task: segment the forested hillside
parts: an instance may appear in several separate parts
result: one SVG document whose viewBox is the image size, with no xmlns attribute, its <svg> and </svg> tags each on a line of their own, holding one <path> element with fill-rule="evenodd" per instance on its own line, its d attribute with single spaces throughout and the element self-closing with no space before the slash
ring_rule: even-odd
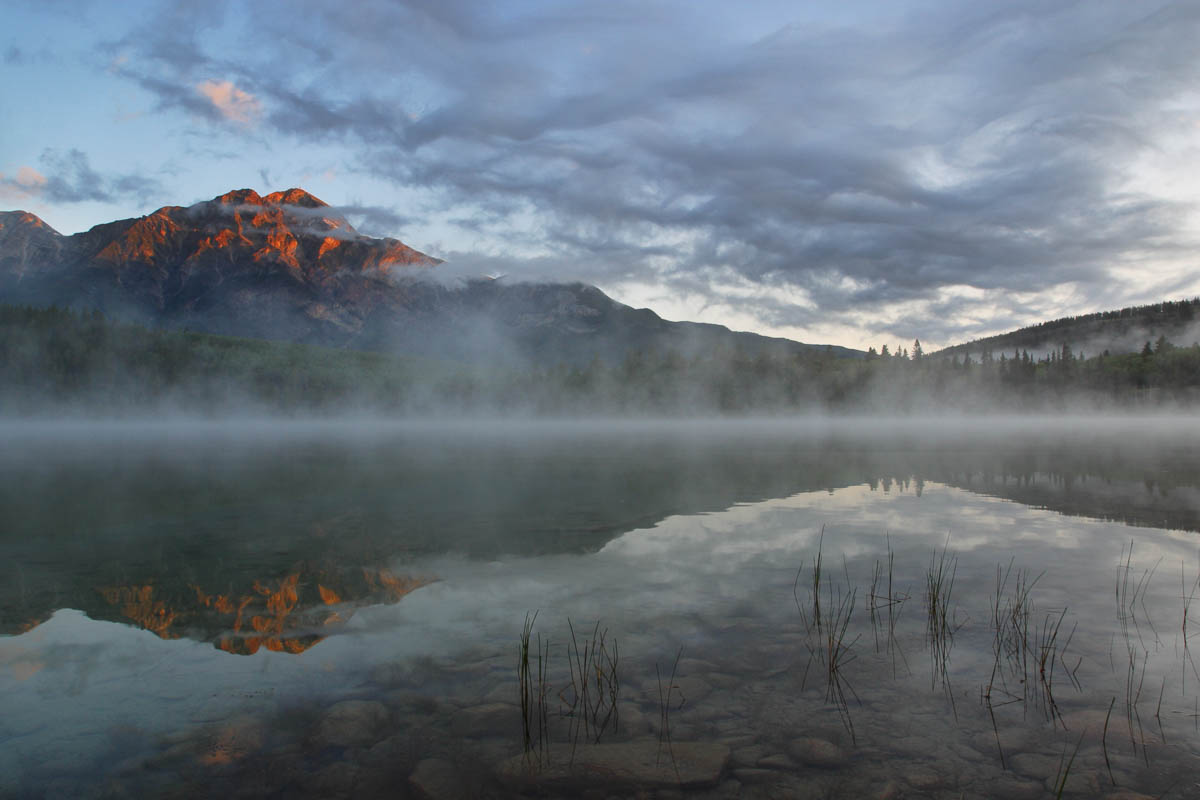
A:
<svg viewBox="0 0 1200 800">
<path fill-rule="evenodd" d="M 1076 353 L 1091 355 L 1139 352 L 1147 342 L 1155 343 L 1160 337 L 1183 347 L 1200 341 L 1200 297 L 1188 300 L 1171 301 L 1058 319 L 953 346 L 937 352 L 939 356 L 970 354 L 977 358 L 989 352 L 998 358 L 1000 353 L 1026 350 L 1036 357 L 1046 356 L 1066 345 Z"/>
<path fill-rule="evenodd" d="M 723 357 L 684 358 L 676 353 L 636 352 L 617 363 L 561 364 L 498 368 L 351 350 L 149 328 L 108 321 L 98 313 L 0 306 L 0 415 L 13 416 L 57 414 L 122 415 L 153 413 L 226 414 L 531 414 L 535 415 L 778 414 L 818 412 L 925 413 L 946 410 L 1011 412 L 1194 406 L 1200 398 L 1200 345 L 1179 346 L 1162 336 L 1136 353 L 1082 357 L 1067 346 L 1036 359 L 1026 350 L 974 358 L 952 354 L 922 355 L 916 342 L 910 355 L 845 359 L 831 353 L 777 355 L 733 353 Z"/>
</svg>

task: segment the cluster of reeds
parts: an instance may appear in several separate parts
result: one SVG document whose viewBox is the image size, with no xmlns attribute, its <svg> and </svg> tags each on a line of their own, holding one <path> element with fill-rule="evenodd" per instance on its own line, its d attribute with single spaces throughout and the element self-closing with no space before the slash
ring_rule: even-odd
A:
<svg viewBox="0 0 1200 800">
<path fill-rule="evenodd" d="M 993 631 L 993 651 L 997 659 L 1004 658 L 1009 662 L 1020 666 L 1019 672 L 1023 677 L 1028 673 L 1030 630 L 1031 620 L 1033 615 L 1032 590 L 1041 578 L 1042 574 L 1030 579 L 1028 570 L 1018 569 L 1014 576 L 1013 569 L 1015 558 L 1004 568 L 997 566 L 995 591 L 992 599 L 991 624 Z M 1013 581 L 1011 590 L 1008 585 L 1011 577 Z"/>
<path fill-rule="evenodd" d="M 1149 650 L 1142 644 L 1140 639 L 1135 640 L 1135 633 L 1125 630 L 1123 640 L 1125 646 L 1123 711 L 1131 747 L 1134 753 L 1138 752 L 1140 742 L 1144 759 L 1148 758 L 1145 746 L 1146 737 L 1139 710 L 1139 706 L 1143 692 L 1149 657 Z"/>
<path fill-rule="evenodd" d="M 1145 647 L 1138 615 L 1138 607 L 1142 610 L 1142 619 L 1152 633 L 1154 642 L 1157 643 L 1158 637 L 1145 602 L 1146 593 L 1150 583 L 1160 563 L 1161 559 L 1152 568 L 1143 570 L 1141 576 L 1133 581 L 1131 577 L 1135 571 L 1132 565 L 1134 542 L 1131 538 L 1128 550 L 1122 549 L 1122 558 L 1118 564 L 1115 590 L 1118 619 L 1123 631 L 1127 632 L 1132 627 L 1143 647 Z"/>
<path fill-rule="evenodd" d="M 1200 673 L 1190 650 L 1189 639 L 1189 620 L 1190 606 L 1200 588 L 1200 570 L 1189 588 L 1185 576 L 1185 564 L 1181 558 L 1180 578 L 1182 607 L 1182 620 L 1181 624 L 1182 640 L 1182 687 L 1185 695 L 1188 670 L 1189 666 L 1193 675 L 1200 684 Z M 1200 697 L 1196 702 L 1195 728 L 1200 732 Z"/>
<path fill-rule="evenodd" d="M 1006 766 L 1003 749 L 1000 744 L 998 727 L 995 716 L 995 707 L 1024 702 L 1027 698 L 1030 651 L 1030 624 L 1033 612 L 1031 593 L 1040 576 L 1030 580 L 1026 571 L 1018 569 L 1011 590 L 1009 584 L 1015 560 L 1011 560 L 1005 569 L 997 565 L 995 590 L 992 598 L 991 623 L 993 634 L 993 667 L 988 682 L 981 690 L 981 700 L 988 712 L 995 735 L 1002 766 Z M 1014 679 L 1010 685 L 1009 676 Z"/>
<path fill-rule="evenodd" d="M 1186 652 L 1189 646 L 1188 631 L 1190 606 L 1200 588 L 1200 574 L 1192 581 L 1189 589 L 1185 577 L 1185 563 L 1181 560 L 1180 578 L 1181 594 L 1183 605 L 1181 630 L 1182 628 L 1183 646 Z"/>
<path fill-rule="evenodd" d="M 847 641 L 847 633 L 854 610 L 857 590 L 848 587 L 844 594 L 839 586 L 835 594 L 831 585 L 827 615 L 821 636 L 819 654 L 824 667 L 824 681 L 826 689 L 826 701 L 835 704 L 844 724 L 851 736 L 852 741 L 856 740 L 855 731 L 849 712 L 848 693 L 858 699 L 844 672 L 846 666 L 856 658 L 852 650 L 859 637 Z"/>
<path fill-rule="evenodd" d="M 803 602 L 800 597 L 800 585 L 804 570 L 804 561 L 799 565 L 793 587 L 793 598 L 804 626 L 810 633 L 815 629 L 818 633 L 822 623 L 820 601 L 820 592 L 822 581 L 822 561 L 824 526 L 822 526 L 818 540 L 817 549 L 809 581 L 809 596 L 807 602 Z"/>
<path fill-rule="evenodd" d="M 892 657 L 893 677 L 895 677 L 897 663 L 896 658 L 897 654 L 904 660 L 903 651 L 899 648 L 895 633 L 904 602 L 909 598 L 909 594 L 897 592 L 894 586 L 894 553 L 890 544 L 890 534 L 885 534 L 887 557 L 886 573 L 882 562 L 877 559 L 873 567 L 871 584 L 867 599 L 867 608 L 875 643 L 875 649 L 878 654 L 883 647 Z M 886 631 L 881 644 L 880 629 Z"/>
<path fill-rule="evenodd" d="M 620 686 L 618 671 L 619 651 L 615 640 L 608 640 L 607 629 L 601 630 L 599 620 L 590 635 L 580 640 L 577 636 L 572 622 L 568 619 L 570 638 L 567 650 L 571 683 L 559 694 L 565 708 L 564 715 L 571 717 L 571 742 L 578 742 L 582 736 L 597 743 L 610 726 L 615 731 L 619 721 L 618 701 Z"/>
<path fill-rule="evenodd" d="M 1036 613 L 1031 593 L 1043 574 L 1030 579 L 1028 571 L 1020 569 L 1013 573 L 1014 562 L 1010 561 L 1008 567 L 1003 570 L 997 566 L 997 582 L 992 607 L 993 648 L 995 659 L 992 678 L 985 694 L 989 701 L 998 679 L 1010 701 L 1038 705 L 1050 721 L 1060 716 L 1054 696 L 1055 674 L 1065 674 L 1071 685 L 1079 689 L 1077 673 L 1083 657 L 1078 658 L 1073 666 L 1066 661 L 1066 652 L 1075 633 L 1075 625 L 1061 642 L 1060 635 L 1068 609 L 1046 612 L 1040 623 L 1031 626 Z M 1022 694 L 1014 695 L 1005 676 L 1016 679 Z M 1011 591 L 1008 584 L 1011 576 L 1013 580 Z"/>
<path fill-rule="evenodd" d="M 989 712 L 1003 765 L 1004 759 L 995 718 L 995 708 L 1020 703 L 1024 714 L 1032 707 L 1040 709 L 1047 720 L 1057 724 L 1063 720 L 1055 695 L 1055 676 L 1063 675 L 1076 690 L 1080 689 L 1077 673 L 1082 661 L 1080 656 L 1072 666 L 1066 659 L 1066 652 L 1075 633 L 1075 627 L 1062 639 L 1061 634 L 1068 609 L 1046 611 L 1038 623 L 1033 622 L 1041 612 L 1036 609 L 1032 593 L 1042 574 L 1031 578 L 1028 570 L 1014 568 L 1014 559 L 1005 568 L 997 567 L 995 589 L 992 599 L 991 615 L 993 666 L 988 682 L 981 690 L 981 700 Z"/>
<path fill-rule="evenodd" d="M 958 626 L 953 605 L 953 592 L 957 569 L 957 557 L 949 554 L 949 536 L 941 551 L 935 551 L 926 573 L 924 597 L 926 608 L 926 637 L 930 650 L 933 665 L 932 680 L 935 685 L 940 681 L 953 702 L 953 696 L 948 687 L 950 653 L 953 646 L 953 638 Z"/>
<path fill-rule="evenodd" d="M 1068 759 L 1065 747 L 1061 755 L 1053 789 L 1055 798 L 1061 798 L 1066 788 L 1067 781 L 1069 777 L 1070 772 L 1083 741 L 1086 732 L 1086 728 L 1081 734 L 1069 758 Z"/>
<path fill-rule="evenodd" d="M 656 661 L 655 668 L 658 690 L 660 718 L 659 729 L 658 749 L 656 755 L 656 765 L 660 763 L 664 744 L 671 759 L 672 765 L 678 778 L 678 767 L 674 756 L 670 731 L 670 716 L 673 706 L 677 709 L 682 708 L 686 700 L 676 682 L 676 675 L 678 666 L 683 650 L 682 645 L 678 650 L 673 662 L 671 672 L 665 687 L 663 683 L 663 676 Z M 674 706 L 672 696 L 673 692 L 679 692 L 678 706 Z"/>
<path fill-rule="evenodd" d="M 1161 562 L 1161 558 L 1152 568 L 1141 570 L 1141 574 L 1135 578 L 1133 563 L 1134 542 L 1131 538 L 1128 550 L 1123 548 L 1121 558 L 1118 562 L 1114 591 L 1117 608 L 1117 617 L 1125 648 L 1123 710 L 1131 747 L 1136 754 L 1140 748 L 1144 759 L 1148 765 L 1145 732 L 1139 709 L 1143 692 L 1150 652 L 1146 637 L 1143 633 L 1143 623 L 1148 630 L 1150 643 L 1157 647 L 1160 641 L 1145 601 L 1150 582 Z M 1189 602 L 1184 597 L 1184 630 L 1186 643 L 1186 619 Z"/>
<path fill-rule="evenodd" d="M 810 587 L 808 600 L 801 600 L 799 588 L 804 574 L 803 562 L 798 570 L 793 586 L 793 596 L 807 634 L 806 643 L 810 658 L 801 681 L 803 690 L 814 662 L 821 664 L 826 701 L 836 705 L 843 723 L 854 740 L 855 732 L 849 710 L 849 698 L 856 695 L 844 672 L 845 667 L 855 659 L 854 647 L 859 637 L 847 638 L 857 598 L 857 589 L 852 586 L 844 561 L 845 587 L 826 580 L 822 571 L 823 527 L 809 582 Z M 822 606 L 821 595 L 823 588 L 828 597 Z"/>
<path fill-rule="evenodd" d="M 618 673 L 619 653 L 617 644 L 597 622 L 590 636 L 578 637 L 569 618 L 570 640 L 567 645 L 568 678 L 558 693 L 560 716 L 569 718 L 568 735 L 573 747 L 583 738 L 597 743 L 604 733 L 617 728 L 620 681 Z M 549 698 L 553 690 L 549 680 L 550 642 L 543 640 L 540 632 L 534 637 L 534 628 L 538 615 L 537 611 L 527 614 L 519 640 L 517 672 L 522 730 L 523 751 L 527 757 L 541 762 L 549 752 Z"/>
<path fill-rule="evenodd" d="M 1061 674 L 1065 675 L 1071 686 L 1077 691 L 1081 689 L 1077 676 L 1079 667 L 1083 661 L 1080 655 L 1073 666 L 1068 663 L 1065 656 L 1078 626 L 1074 625 L 1060 645 L 1059 637 L 1067 612 L 1065 607 L 1056 615 L 1048 612 L 1037 629 L 1034 654 L 1036 658 L 1038 695 L 1044 714 L 1053 721 L 1055 716 L 1061 717 L 1054 695 L 1054 684 L 1057 664 L 1062 666 Z"/>
<path fill-rule="evenodd" d="M 1068 607 L 1038 607 L 1033 596 L 1044 574 L 1017 568 L 1014 560 L 998 566 L 990 610 L 993 662 L 990 678 L 981 687 L 981 699 L 991 718 L 998 750 L 1001 745 L 996 711 L 1003 706 L 1020 704 L 1022 716 L 1034 710 L 1057 727 L 1067 728 L 1059 697 L 1065 687 L 1082 693 L 1079 675 L 1084 658 L 1071 648 L 1079 625 L 1071 621 Z M 793 582 L 793 598 L 806 634 L 809 659 L 801 684 L 803 689 L 814 667 L 819 665 L 827 701 L 835 705 L 853 739 L 854 735 L 848 700 L 858 698 L 847 678 L 847 665 L 854 661 L 857 640 L 851 623 L 858 596 L 843 557 L 843 570 L 830 570 L 823 551 L 824 531 L 822 527 L 814 556 L 800 564 Z M 1161 561 L 1147 568 L 1135 567 L 1133 541 L 1121 552 L 1114 591 L 1118 618 L 1125 642 L 1124 713 L 1132 750 L 1148 763 L 1146 734 L 1140 712 L 1154 699 L 1152 687 L 1145 687 L 1151 649 L 1163 646 L 1151 616 L 1148 592 Z M 925 633 L 933 664 L 933 682 L 943 687 L 957 716 L 951 689 L 949 663 L 955 635 L 969 620 L 954 601 L 958 563 L 947 542 L 934 550 L 925 573 L 923 597 L 925 604 Z M 886 557 L 875 560 L 866 599 L 877 652 L 896 649 L 897 620 L 909 595 L 896 590 L 895 563 L 889 536 Z M 1182 650 L 1185 664 L 1200 682 L 1189 648 L 1192 603 L 1200 593 L 1200 572 L 1192 578 L 1181 563 L 1180 580 Z M 1052 791 L 1057 796 L 1064 792 L 1080 745 L 1066 744 Z M 1119 697 L 1115 694 L 1108 708 L 1101 740 L 1110 780 L 1114 777 L 1109 753 L 1110 722 Z M 1161 716 L 1167 681 L 1163 676 L 1154 715 L 1162 742 L 1167 741 Z M 1196 700 L 1196 728 L 1200 732 L 1200 700 Z"/>
<path fill-rule="evenodd" d="M 550 689 L 547 679 L 549 660 L 549 641 L 544 643 L 539 632 L 533 651 L 536 655 L 536 667 L 530 658 L 533 630 L 538 614 L 537 610 L 531 614 L 527 613 L 520 638 L 518 652 L 518 678 L 522 727 L 523 751 L 527 758 L 535 758 L 540 762 L 548 750 L 548 719 L 546 699 Z"/>
</svg>

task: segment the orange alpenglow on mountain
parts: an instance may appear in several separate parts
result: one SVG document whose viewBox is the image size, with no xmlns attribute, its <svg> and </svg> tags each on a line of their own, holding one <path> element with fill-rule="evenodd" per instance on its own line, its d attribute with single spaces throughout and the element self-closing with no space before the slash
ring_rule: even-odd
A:
<svg viewBox="0 0 1200 800">
<path fill-rule="evenodd" d="M 341 346 L 357 344 L 371 321 L 377 341 L 389 341 L 388 327 L 416 307 L 426 307 L 431 286 L 419 290 L 412 285 L 441 262 L 393 238 L 376 238 L 360 234 L 337 210 L 300 188 L 260 195 L 252 189 L 240 189 L 188 206 L 165 206 L 146 216 L 97 225 L 85 232 L 65 237 L 28 212 L 0 212 L 0 302 L 94 308 L 133 321 L 219 333 Z"/>
<path fill-rule="evenodd" d="M 279 263 L 310 277 L 313 273 L 332 269 L 383 270 L 398 266 L 432 266 L 440 262 L 393 239 L 378 239 L 362 236 L 343 218 L 332 212 L 320 213 L 330 206 L 302 189 L 295 188 L 262 196 L 250 189 L 237 190 L 188 207 L 168 206 L 140 219 L 96 227 L 83 236 L 101 230 L 105 236 L 117 232 L 93 257 L 116 264 L 133 261 L 174 261 L 186 269 L 204 264 L 206 253 L 219 252 L 231 265 L 240 258 L 259 263 Z M 350 245 L 347 257 L 330 262 L 323 257 L 343 244 Z M 110 227 L 124 225 L 122 231 L 113 231 Z"/>
</svg>

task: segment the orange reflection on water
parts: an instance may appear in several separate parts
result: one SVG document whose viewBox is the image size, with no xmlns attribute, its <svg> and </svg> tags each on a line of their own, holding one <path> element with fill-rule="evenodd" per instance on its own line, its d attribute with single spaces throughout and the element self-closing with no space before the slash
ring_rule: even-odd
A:
<svg viewBox="0 0 1200 800">
<path fill-rule="evenodd" d="M 268 636 L 223 636 L 215 644 L 217 648 L 236 655 L 253 655 L 264 647 L 269 651 L 296 654 L 302 653 L 326 637 L 310 634 L 296 637 Z"/>
<path fill-rule="evenodd" d="M 274 652 L 301 653 L 323 639 L 325 634 L 312 631 L 342 625 L 359 605 L 397 602 L 405 595 L 432 582 L 433 578 L 399 576 L 387 569 L 366 567 L 351 571 L 316 569 L 303 565 L 276 581 L 255 580 L 249 593 L 210 594 L 194 583 L 174 594 L 153 584 L 105 587 L 98 590 L 105 601 L 129 621 L 166 639 L 199 634 L 206 639 L 216 633 L 216 647 L 230 653 L 251 654 L 263 648 Z"/>
<path fill-rule="evenodd" d="M 418 588 L 432 583 L 434 579 L 425 577 L 400 577 L 383 568 L 375 569 L 363 567 L 362 571 L 367 585 L 373 590 L 377 589 L 393 600 L 397 600 Z"/>
<path fill-rule="evenodd" d="M 11 664 L 11 670 L 13 678 L 18 681 L 23 681 L 28 679 L 42 670 L 46 665 L 44 661 L 38 660 L 18 660 Z"/>
<path fill-rule="evenodd" d="M 239 760 L 259 750 L 262 746 L 263 734 L 259 726 L 251 723 L 227 725 L 215 733 L 205 744 L 198 755 L 198 762 L 210 766 L 229 764 Z"/>
<path fill-rule="evenodd" d="M 151 631 L 163 638 L 177 638 L 178 634 L 172 633 L 169 629 L 176 619 L 178 613 L 161 601 L 154 599 L 154 587 L 150 585 L 139 586 L 101 588 L 99 592 L 107 602 L 114 606 L 119 606 L 122 614 L 143 628 Z"/>
</svg>

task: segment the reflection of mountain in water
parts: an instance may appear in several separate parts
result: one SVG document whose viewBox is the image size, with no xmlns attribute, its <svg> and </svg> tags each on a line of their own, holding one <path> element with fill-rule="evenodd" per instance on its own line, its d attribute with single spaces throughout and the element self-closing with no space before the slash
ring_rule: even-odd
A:
<svg viewBox="0 0 1200 800">
<path fill-rule="evenodd" d="M 108 607 L 88 609 L 92 617 L 132 623 L 165 638 L 189 637 L 214 641 L 217 647 L 231 653 L 253 654 L 262 647 L 275 652 L 300 653 L 322 640 L 327 633 L 338 629 L 358 606 L 397 602 L 408 593 L 428 583 L 429 579 L 398 577 L 386 569 L 316 570 L 304 566 L 278 580 L 265 582 L 255 581 L 249 593 L 210 594 L 197 585 L 170 587 L 168 583 L 101 587 L 96 590 Z"/>
<path fill-rule="evenodd" d="M 472 437 L 419 434 L 371 440 L 129 442 L 29 446 L 0 457 L 0 505 L 13 522 L 0 537 L 0 544 L 17 574 L 0 583 L 0 631 L 17 632 L 62 607 L 79 608 L 95 618 L 129 621 L 163 635 L 202 638 L 232 649 L 302 649 L 326 631 L 332 595 L 354 605 L 388 601 L 387 592 L 363 582 L 362 575 L 406 574 L 405 561 L 444 552 L 480 558 L 592 552 L 628 530 L 653 524 L 671 514 L 722 510 L 736 504 L 862 482 L 870 472 L 860 459 L 830 460 L 803 442 L 759 442 L 752 446 L 731 438 L 697 444 L 680 438 L 585 435 L 537 440 L 490 434 Z"/>
<path fill-rule="evenodd" d="M 1107 464 L 1080 464 L 1070 455 L 1051 456 L 1045 453 L 1028 453 L 1017 459 L 996 459 L 990 464 L 940 464 L 938 470 L 927 474 L 928 478 L 977 493 L 990 495 L 1065 514 L 1125 523 L 1129 525 L 1200 531 L 1200 487 L 1193 460 L 1187 472 L 1176 465 L 1127 456 Z"/>
<path fill-rule="evenodd" d="M 19 633 L 61 608 L 78 608 L 95 618 L 131 622 L 163 636 L 197 638 L 235 652 L 301 651 L 334 630 L 354 607 L 393 601 L 422 583 L 414 561 L 444 552 L 476 558 L 594 552 L 616 536 L 675 514 L 696 514 L 803 492 L 894 480 L 918 490 L 926 479 L 1068 513 L 1153 525 L 1199 530 L 1200 464 L 1191 446 L 1159 444 L 1134 452 L 1116 442 L 999 439 L 929 442 L 914 437 L 854 438 L 688 431 L 686 435 L 585 433 L 533 436 L 501 431 L 469 434 L 430 431 L 291 439 L 224 434 L 110 435 L 87 441 L 22 442 L 0 453 L 0 633 Z"/>
<path fill-rule="evenodd" d="M 1200 454 L 1189 437 L 1166 441 L 1130 440 L 1099 436 L 1084 440 L 1074 437 L 1044 436 L 1036 438 L 988 439 L 950 442 L 906 441 L 900 446 L 882 446 L 875 451 L 873 487 L 912 483 L 917 495 L 926 480 L 1069 515 L 1120 522 L 1130 525 L 1200 531 Z"/>
</svg>

